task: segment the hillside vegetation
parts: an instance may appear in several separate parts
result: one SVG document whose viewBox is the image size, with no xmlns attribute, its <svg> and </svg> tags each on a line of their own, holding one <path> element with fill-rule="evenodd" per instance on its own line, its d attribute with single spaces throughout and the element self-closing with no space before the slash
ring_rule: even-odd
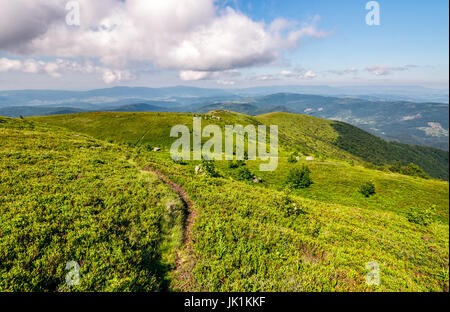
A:
<svg viewBox="0 0 450 312">
<path fill-rule="evenodd" d="M 155 291 L 167 289 L 166 274 L 174 265 L 173 251 L 168 253 L 163 251 L 178 247 L 181 242 L 183 207 L 175 194 L 152 174 L 143 172 L 133 163 L 130 151 L 82 135 L 59 129 L 50 128 L 31 122 L 0 118 L 0 291 L 68 291 L 65 281 L 67 262 L 76 261 L 80 265 L 81 283 L 70 290 L 89 291 Z"/>
<path fill-rule="evenodd" d="M 143 113 L 95 113 L 33 118 L 22 120 L 0 118 L 2 213 L 0 256 L 1 287 L 6 290 L 114 290 L 243 291 L 449 291 L 449 182 L 408 176 L 369 168 L 363 158 L 339 147 L 338 143 L 340 135 L 331 122 L 312 117 L 275 114 L 254 117 L 221 111 L 203 115 L 203 124 L 280 124 L 280 159 L 277 171 L 264 173 L 257 171 L 259 162 L 248 161 L 235 166 L 226 161 L 217 161 L 211 165 L 212 174 L 196 174 L 195 169 L 201 162 L 174 162 L 167 153 L 174 139 L 169 137 L 171 126 L 178 124 L 192 125 L 192 114 Z M 292 189 L 285 184 L 288 174 L 307 165 L 313 184 L 303 189 Z M 78 261 L 81 266 L 81 284 L 77 289 L 64 285 L 64 266 L 69 261 Z M 183 227 L 186 215 L 179 198 L 171 189 L 176 184 L 192 201 L 190 225 Z M 380 286 L 368 285 L 365 278 L 370 271 L 365 265 L 375 261 L 380 267 Z M 370 181 L 374 184 L 376 193 L 367 198 L 359 192 L 360 186 Z M 262 180 L 256 184 L 247 178 L 242 167 Z M 153 173 L 142 172 L 143 167 L 166 178 L 161 183 Z M 183 230 L 187 240 L 180 246 Z M 291 162 L 293 152 L 301 158 Z M 307 161 L 305 156 L 314 156 L 314 161 Z M 151 151 L 156 146 L 162 148 L 160 152 Z"/>
<path fill-rule="evenodd" d="M 221 117 L 221 121 L 211 118 L 203 120 L 203 125 L 216 124 L 223 126 L 231 124 L 254 124 L 279 125 L 280 147 L 285 151 L 297 151 L 305 155 L 314 155 L 318 157 L 327 157 L 369 162 L 378 165 L 391 165 L 398 161 L 406 165 L 413 163 L 421 167 L 428 174 L 433 177 L 448 180 L 449 176 L 449 153 L 438 149 L 410 145 L 385 141 L 362 130 L 344 123 L 330 121 L 310 116 L 284 113 L 272 113 L 255 117 L 224 111 L 214 111 L 211 115 Z M 117 142 L 125 142 L 134 145 L 148 144 L 162 148 L 169 149 L 173 141 L 169 136 L 170 130 L 174 125 L 180 124 L 189 126 L 192 131 L 192 117 L 196 114 L 156 113 L 84 113 L 78 114 L 43 117 L 33 119 L 88 134 L 100 139 L 111 139 Z"/>
<path fill-rule="evenodd" d="M 192 195 L 199 213 L 193 232 L 193 253 L 184 252 L 183 264 L 192 275 L 188 281 L 182 278 L 175 279 L 176 289 L 212 291 L 441 291 L 448 290 L 448 217 L 443 222 L 437 219 L 429 226 L 420 226 L 409 221 L 406 215 L 394 206 L 387 209 L 374 209 L 367 207 L 348 206 L 315 200 L 305 198 L 303 194 L 272 191 L 243 182 L 238 182 L 225 178 L 207 178 L 199 179 L 192 174 L 192 169 L 155 160 L 154 155 L 147 159 L 188 190 Z M 376 261 L 381 267 L 381 287 L 368 286 L 365 282 L 367 271 L 365 265 L 371 261 Z M 442 197 L 448 196 L 448 183 Z M 335 191 L 324 189 L 323 193 Z M 445 209 L 448 215 L 448 203 Z"/>
<path fill-rule="evenodd" d="M 365 161 L 378 165 L 392 164 L 397 161 L 405 165 L 413 163 L 419 166 L 432 177 L 448 180 L 449 176 L 449 152 L 428 147 L 418 146 L 386 141 L 368 133 L 358 128 L 345 123 L 326 120 L 304 115 L 299 115 L 280 113 L 272 113 L 266 115 L 255 117 L 263 123 L 279 125 L 280 131 L 289 136 L 291 142 L 296 146 L 303 144 L 305 135 L 311 137 L 317 141 L 322 141 L 333 145 Z"/>
</svg>

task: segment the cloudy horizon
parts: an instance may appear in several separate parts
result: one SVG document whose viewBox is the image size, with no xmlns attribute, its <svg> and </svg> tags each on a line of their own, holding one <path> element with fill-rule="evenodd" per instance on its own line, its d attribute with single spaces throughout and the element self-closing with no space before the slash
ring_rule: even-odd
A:
<svg viewBox="0 0 450 312">
<path fill-rule="evenodd" d="M 366 1 L 353 0 L 342 3 L 324 0 L 314 4 L 288 0 L 280 2 L 247 0 L 224 1 L 204 0 L 168 0 L 164 1 L 132 0 L 80 0 L 76 1 L 58 0 L 19 0 L 12 2 L 0 0 L 0 89 L 61 89 L 80 90 L 118 86 L 134 86 L 159 87 L 181 85 L 214 88 L 237 88 L 276 85 L 417 85 L 448 90 L 448 2 L 439 0 L 430 5 L 419 1 L 398 1 L 394 4 L 379 0 L 381 14 L 380 25 L 367 25 L 366 20 Z M 421 24 L 412 18 L 420 12 Z"/>
</svg>

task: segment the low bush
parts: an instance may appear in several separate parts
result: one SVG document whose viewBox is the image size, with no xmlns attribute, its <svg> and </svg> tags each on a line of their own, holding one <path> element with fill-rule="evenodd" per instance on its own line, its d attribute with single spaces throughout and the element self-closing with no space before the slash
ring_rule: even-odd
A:
<svg viewBox="0 0 450 312">
<path fill-rule="evenodd" d="M 300 168 L 294 168 L 289 174 L 286 181 L 287 186 L 296 189 L 301 189 L 309 187 L 313 182 L 311 178 L 310 179 L 310 174 L 311 172 L 308 166 L 304 165 Z"/>
<path fill-rule="evenodd" d="M 373 182 L 366 182 L 360 186 L 359 192 L 363 195 L 368 198 L 369 197 L 375 194 L 376 194 L 376 190 L 375 186 Z"/>
<path fill-rule="evenodd" d="M 213 160 L 203 159 L 202 162 L 202 167 L 206 175 L 210 177 L 218 177 L 218 174 L 216 170 L 215 161 Z"/>
<path fill-rule="evenodd" d="M 290 155 L 288 159 L 288 163 L 297 163 L 297 155 L 294 153 Z"/>
<path fill-rule="evenodd" d="M 228 166 L 231 169 L 235 169 L 239 168 L 243 166 L 245 166 L 245 161 L 241 160 L 236 160 L 238 161 L 229 161 Z"/>
<path fill-rule="evenodd" d="M 415 207 L 409 209 L 407 213 L 407 217 L 409 222 L 425 226 L 429 225 L 432 221 L 432 217 L 435 210 L 436 206 L 433 205 L 431 208 L 427 209 L 419 209 Z"/>
<path fill-rule="evenodd" d="M 241 167 L 238 172 L 237 174 L 238 180 L 245 181 L 249 181 L 253 179 L 254 177 L 254 176 L 250 170 L 246 167 Z"/>
</svg>

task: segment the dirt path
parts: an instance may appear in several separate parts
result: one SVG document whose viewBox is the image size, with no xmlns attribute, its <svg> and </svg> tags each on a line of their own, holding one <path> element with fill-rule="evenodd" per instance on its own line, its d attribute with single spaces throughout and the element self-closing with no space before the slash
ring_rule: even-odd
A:
<svg viewBox="0 0 450 312">
<path fill-rule="evenodd" d="M 183 247 L 177 252 L 176 263 L 176 268 L 174 272 L 174 277 L 177 281 L 176 285 L 174 285 L 175 290 L 184 291 L 191 291 L 195 283 L 191 273 L 195 263 L 193 258 L 192 239 L 191 234 L 193 225 L 198 215 L 197 211 L 194 208 L 194 204 L 189 197 L 185 190 L 179 185 L 169 180 L 168 177 L 158 170 L 149 165 L 142 170 L 153 173 L 158 177 L 157 178 L 172 189 L 172 191 L 178 195 L 183 204 L 185 212 L 185 216 L 183 230 Z"/>
</svg>

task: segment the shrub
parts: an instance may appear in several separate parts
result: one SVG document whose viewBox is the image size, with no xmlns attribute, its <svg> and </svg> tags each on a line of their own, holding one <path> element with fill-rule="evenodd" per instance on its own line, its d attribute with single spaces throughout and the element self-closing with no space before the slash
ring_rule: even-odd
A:
<svg viewBox="0 0 450 312">
<path fill-rule="evenodd" d="M 245 166 L 245 161 L 241 160 L 236 160 L 238 161 L 233 162 L 235 161 L 229 161 L 228 167 L 231 169 L 236 169 L 240 167 Z"/>
<path fill-rule="evenodd" d="M 413 163 L 411 163 L 407 166 L 403 166 L 401 162 L 396 162 L 388 168 L 392 172 L 410 176 L 423 178 L 425 179 L 429 179 L 429 176 L 425 173 L 423 169 Z"/>
<path fill-rule="evenodd" d="M 375 186 L 373 182 L 367 182 L 360 186 L 359 192 L 366 197 L 370 197 L 372 195 L 376 194 L 376 190 Z"/>
<path fill-rule="evenodd" d="M 210 177 L 217 177 L 218 175 L 216 171 L 215 161 L 213 160 L 203 159 L 202 162 L 202 167 L 206 175 Z"/>
<path fill-rule="evenodd" d="M 285 217 L 296 216 L 303 215 L 301 214 L 306 214 L 306 212 L 300 203 L 295 202 L 291 197 L 288 192 L 283 192 L 282 196 L 278 196 L 274 202 L 274 206 L 283 211 Z"/>
<path fill-rule="evenodd" d="M 105 163 L 103 160 L 95 159 L 90 162 L 94 165 L 104 165 Z"/>
<path fill-rule="evenodd" d="M 246 167 L 241 167 L 238 172 L 237 174 L 238 180 L 247 181 L 252 180 L 254 176 L 250 170 Z"/>
<path fill-rule="evenodd" d="M 409 222 L 414 223 L 420 225 L 426 226 L 430 224 L 431 224 L 432 220 L 433 213 L 436 207 L 434 204 L 431 208 L 427 209 L 421 209 L 414 207 L 410 208 L 408 212 L 407 213 L 407 217 Z"/>
<path fill-rule="evenodd" d="M 175 164 L 183 165 L 187 165 L 187 161 L 186 163 L 182 158 L 177 157 L 172 159 Z"/>
<path fill-rule="evenodd" d="M 297 155 L 294 153 L 290 155 L 288 159 L 288 163 L 297 163 L 297 157 L 296 159 Z"/>
<path fill-rule="evenodd" d="M 310 177 L 310 170 L 308 166 L 304 165 L 300 168 L 294 168 L 289 174 L 287 178 L 286 183 L 289 187 L 296 189 L 300 189 L 309 187 L 313 182 L 312 181 Z"/>
<path fill-rule="evenodd" d="M 408 165 L 403 167 L 401 173 L 405 174 L 406 175 L 428 179 L 429 177 L 420 167 L 412 163 Z"/>
</svg>

